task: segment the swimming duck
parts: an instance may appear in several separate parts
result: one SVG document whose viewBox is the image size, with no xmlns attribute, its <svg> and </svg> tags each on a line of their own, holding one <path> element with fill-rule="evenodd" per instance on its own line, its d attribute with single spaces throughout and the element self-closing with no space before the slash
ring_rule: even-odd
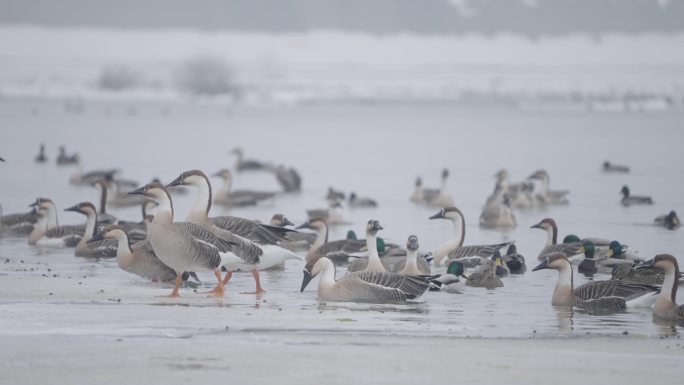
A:
<svg viewBox="0 0 684 385">
<path fill-rule="evenodd" d="M 527 270 L 524 256 L 517 253 L 517 249 L 515 244 L 511 244 L 508 248 L 505 255 L 502 256 L 503 261 L 505 262 L 511 274 L 524 274 Z"/>
<path fill-rule="evenodd" d="M 349 207 L 354 208 L 360 208 L 377 207 L 378 205 L 376 201 L 372 199 L 365 197 L 358 197 L 355 192 L 351 192 L 349 196 Z"/>
<path fill-rule="evenodd" d="M 64 210 L 82 214 L 87 217 L 85 229 L 77 245 L 75 246 L 74 255 L 82 257 L 103 258 L 110 258 L 116 256 L 116 242 L 109 240 L 103 240 L 99 242 L 95 242 L 87 243 L 95 235 L 97 228 L 97 211 L 94 206 L 89 202 L 83 202 Z"/>
<path fill-rule="evenodd" d="M 490 259 L 494 263 L 495 273 L 497 277 L 505 277 L 511 274 L 510 273 L 510 272 L 507 265 L 503 261 L 500 252 L 497 250 L 492 256 Z"/>
<path fill-rule="evenodd" d="M 673 210 L 666 215 L 662 215 L 655 218 L 654 222 L 656 225 L 664 227 L 670 230 L 676 229 L 680 227 L 681 223 L 675 211 Z"/>
<path fill-rule="evenodd" d="M 535 197 L 540 205 L 554 204 L 559 205 L 564 205 L 569 203 L 567 196 L 570 192 L 566 190 L 558 191 L 549 189 L 550 182 L 550 178 L 548 174 L 545 170 L 539 170 L 528 177 L 528 179 L 540 181 L 540 190 Z"/>
<path fill-rule="evenodd" d="M 408 238 L 406 246 L 407 252 L 406 259 L 395 264 L 392 268 L 392 272 L 402 275 L 427 275 L 431 274 L 429 263 L 424 257 L 418 257 L 418 251 L 419 245 L 417 236 L 412 235 Z"/>
<path fill-rule="evenodd" d="M 325 301 L 339 301 L 385 303 L 403 302 L 416 299 L 422 295 L 429 289 L 430 285 L 426 278 L 418 276 L 405 276 L 384 272 L 369 271 L 349 272 L 338 280 L 336 279 L 335 266 L 327 257 L 320 257 L 308 261 L 304 269 L 304 275 L 301 287 L 302 292 L 313 278 L 320 274 L 318 290 L 318 298 Z"/>
<path fill-rule="evenodd" d="M 621 204 L 626 207 L 633 205 L 646 204 L 653 204 L 653 201 L 651 197 L 643 196 L 636 196 L 630 195 L 630 189 L 625 184 L 620 191 L 623 196 L 621 200 Z"/>
<path fill-rule="evenodd" d="M 532 228 L 542 229 L 547 232 L 547 241 L 544 247 L 538 256 L 538 260 L 543 260 L 546 255 L 555 252 L 561 252 L 565 254 L 569 257 L 579 254 L 582 246 L 581 242 L 577 241 L 570 242 L 571 239 L 561 244 L 557 243 L 558 235 L 558 228 L 555 221 L 550 218 L 546 218 L 531 227 Z"/>
<path fill-rule="evenodd" d="M 609 260 L 622 260 L 632 262 L 644 262 L 641 258 L 631 253 L 627 252 L 627 246 L 623 245 L 618 241 L 615 240 L 610 242 L 608 251 L 607 251 L 606 255 Z M 604 260 L 602 263 L 606 261 Z"/>
<path fill-rule="evenodd" d="M 232 183 L 232 173 L 227 169 L 222 169 L 213 175 L 223 179 L 224 183 L 223 185 L 214 196 L 214 203 L 229 206 L 238 207 L 255 205 L 265 200 L 272 199 L 276 193 L 244 190 L 239 190 L 231 191 Z"/>
<path fill-rule="evenodd" d="M 587 276 L 591 276 L 599 271 L 596 265 L 596 261 L 594 258 L 595 251 L 595 247 L 593 243 L 589 241 L 584 241 L 582 247 L 579 251 L 584 253 L 584 258 L 578 266 L 578 272 L 586 275 Z"/>
<path fill-rule="evenodd" d="M 41 143 L 39 153 L 35 158 L 35 162 L 40 163 L 44 163 L 47 161 L 47 157 L 45 153 L 45 148 L 44 144 Z"/>
<path fill-rule="evenodd" d="M 386 272 L 390 271 L 390 266 L 386 259 L 380 259 L 377 249 L 377 235 L 378 231 L 383 229 L 378 220 L 369 220 L 366 229 L 366 247 L 368 251 L 368 258 L 360 258 L 351 263 L 348 268 L 348 272 L 359 272 L 363 271 L 382 272 Z"/>
<path fill-rule="evenodd" d="M 488 289 L 493 289 L 497 287 L 503 287 L 504 285 L 500 278 L 496 275 L 497 265 L 494 261 L 488 260 L 483 260 L 484 263 L 477 267 L 475 271 L 468 276 L 465 285 L 472 287 L 484 287 Z"/>
<path fill-rule="evenodd" d="M 628 166 L 622 165 L 613 164 L 609 161 L 605 161 L 603 164 L 603 170 L 604 172 L 615 173 L 628 173 L 630 172 L 630 168 Z"/>
<path fill-rule="evenodd" d="M 449 293 L 461 293 L 464 291 L 468 277 L 464 273 L 464 266 L 458 261 L 450 261 L 446 274 L 437 275 L 430 277 L 429 280 L 431 286 L 430 291 L 437 291 L 437 290 Z"/>
<path fill-rule="evenodd" d="M 676 283 L 680 273 L 677 260 L 671 255 L 665 254 L 660 254 L 638 266 L 637 269 L 648 268 L 653 268 L 664 272 L 665 277 L 662 289 L 653 307 L 653 313 L 655 317 L 666 320 L 673 321 L 682 324 L 684 323 L 684 305 L 677 305 L 676 301 L 677 287 Z"/>
<path fill-rule="evenodd" d="M 78 153 L 74 153 L 74 154 L 70 156 L 66 154 L 66 151 L 64 146 L 60 146 L 59 149 L 59 154 L 56 161 L 58 165 L 62 165 L 75 164 L 79 163 L 80 159 L 80 158 Z"/>
<path fill-rule="evenodd" d="M 559 277 L 551 301 L 553 306 L 573 306 L 591 313 L 608 313 L 623 310 L 629 307 L 647 306 L 653 302 L 659 290 L 655 287 L 648 285 L 633 284 L 616 281 L 593 281 L 574 288 L 573 281 L 573 269 L 565 254 L 561 253 L 551 253 L 543 258 L 542 262 L 532 270 L 552 269 L 559 271 Z"/>
</svg>

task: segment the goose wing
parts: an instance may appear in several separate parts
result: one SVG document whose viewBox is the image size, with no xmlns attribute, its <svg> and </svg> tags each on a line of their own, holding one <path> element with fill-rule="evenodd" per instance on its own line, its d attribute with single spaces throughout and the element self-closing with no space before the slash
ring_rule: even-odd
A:
<svg viewBox="0 0 684 385">
<path fill-rule="evenodd" d="M 155 253 L 149 240 L 144 240 L 131 245 L 132 252 L 135 257 L 135 262 L 129 269 L 129 271 L 152 280 L 161 282 L 168 281 L 175 279 L 176 275 L 175 271 L 159 260 Z"/>
<path fill-rule="evenodd" d="M 511 242 L 502 243 L 489 245 L 477 245 L 463 246 L 449 253 L 449 259 L 456 259 L 466 257 L 476 256 L 486 258 L 490 257 L 495 252 L 511 244 Z"/>
<path fill-rule="evenodd" d="M 221 257 L 220 253 L 225 253 L 232 252 L 233 244 L 226 240 L 218 238 L 205 228 L 195 224 L 187 222 L 181 222 L 175 224 L 184 231 L 182 233 L 185 237 L 185 244 L 187 248 L 187 253 L 193 258 L 194 262 L 202 266 L 213 269 L 221 265 Z"/>
<path fill-rule="evenodd" d="M 610 296 L 611 297 L 606 297 L 591 299 L 583 301 L 576 301 L 574 306 L 591 314 L 603 314 L 626 310 L 626 300 L 620 297 Z"/>
<path fill-rule="evenodd" d="M 29 213 L 12 214 L 0 217 L 0 222 L 2 226 L 10 227 L 19 227 L 27 225 L 34 225 L 37 221 L 38 217 L 36 216 L 38 215 L 31 212 L 27 212 Z"/>
<path fill-rule="evenodd" d="M 620 281 L 614 281 L 595 281 L 584 284 L 574 289 L 574 294 L 579 300 L 586 301 L 606 297 L 617 297 L 626 300 L 633 299 L 645 294 L 653 292 L 659 292 L 658 288 L 650 285 L 627 283 Z"/>
<path fill-rule="evenodd" d="M 117 252 L 118 240 L 113 240 L 106 239 L 98 241 L 92 242 L 87 244 L 89 251 L 87 257 L 105 258 L 111 258 L 116 257 Z"/>
<path fill-rule="evenodd" d="M 389 273 L 371 272 L 360 272 L 347 275 L 349 282 L 362 282 L 367 292 L 371 293 L 374 298 L 389 302 L 403 301 L 407 299 L 414 299 L 420 296 L 428 290 L 430 286 L 426 278 L 418 276 L 401 276 Z"/>
<path fill-rule="evenodd" d="M 234 234 L 226 230 L 214 227 L 215 230 L 214 235 L 216 235 L 220 238 L 228 241 L 233 244 L 231 251 L 246 263 L 253 265 L 260 263 L 260 258 L 263 254 L 263 249 L 251 241 L 247 239 Z"/>
<path fill-rule="evenodd" d="M 262 224 L 247 219 L 231 216 L 222 216 L 211 218 L 215 225 L 234 234 L 250 240 L 259 244 L 268 244 L 275 245 L 281 241 L 288 240 L 287 234 L 297 231 L 291 229 Z"/>
</svg>

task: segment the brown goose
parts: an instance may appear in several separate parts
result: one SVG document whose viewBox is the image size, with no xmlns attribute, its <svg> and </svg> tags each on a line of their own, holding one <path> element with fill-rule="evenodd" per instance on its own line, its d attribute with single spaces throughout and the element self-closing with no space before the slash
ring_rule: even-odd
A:
<svg viewBox="0 0 684 385">
<path fill-rule="evenodd" d="M 319 218 L 314 218 L 297 227 L 297 229 L 308 229 L 316 231 L 316 238 L 309 250 L 306 256 L 307 261 L 324 257 L 329 259 L 339 265 L 347 262 L 349 257 L 356 256 L 364 250 L 366 242 L 353 239 L 348 239 L 328 241 L 329 232 L 327 222 Z"/>
<path fill-rule="evenodd" d="M 531 227 L 532 228 L 542 229 L 547 232 L 547 241 L 544 248 L 541 251 L 538 256 L 538 260 L 543 260 L 544 257 L 549 254 L 559 252 L 565 254 L 568 258 L 581 253 L 582 243 L 580 242 L 568 242 L 558 243 L 558 228 L 555 221 L 550 218 L 546 218 Z"/>
<path fill-rule="evenodd" d="M 97 229 L 97 211 L 91 203 L 87 202 L 83 202 L 64 210 L 82 214 L 87 217 L 85 229 L 80 240 L 75 247 L 74 254 L 77 256 L 99 258 L 110 258 L 116 256 L 116 242 L 108 240 L 104 240 L 99 242 L 87 243 L 94 236 Z"/>
<path fill-rule="evenodd" d="M 661 292 L 656 301 L 653 307 L 653 315 L 659 318 L 680 323 L 684 323 L 684 305 L 677 305 L 676 301 L 677 285 L 676 283 L 680 273 L 677 260 L 672 255 L 664 254 L 660 254 L 650 260 L 645 262 L 637 267 L 637 269 L 648 268 L 653 268 L 664 272 L 665 276 Z"/>
</svg>

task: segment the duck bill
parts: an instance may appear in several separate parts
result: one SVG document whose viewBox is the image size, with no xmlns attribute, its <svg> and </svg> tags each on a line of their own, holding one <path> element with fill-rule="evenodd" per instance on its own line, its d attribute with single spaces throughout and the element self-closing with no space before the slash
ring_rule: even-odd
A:
<svg viewBox="0 0 684 385">
<path fill-rule="evenodd" d="M 548 260 L 545 260 L 542 262 L 531 271 L 536 271 L 544 269 L 548 269 Z"/>
<path fill-rule="evenodd" d="M 610 258 L 614 255 L 614 253 L 613 249 L 609 249 L 607 252 L 607 257 Z"/>
<path fill-rule="evenodd" d="M 435 219 L 439 219 L 443 218 L 441 211 L 429 217 L 430 220 Z"/>
<path fill-rule="evenodd" d="M 303 274 L 304 274 L 303 278 L 300 292 L 302 292 L 304 291 L 306 287 L 312 279 L 313 278 L 310 273 L 306 270 L 304 270 Z"/>
</svg>

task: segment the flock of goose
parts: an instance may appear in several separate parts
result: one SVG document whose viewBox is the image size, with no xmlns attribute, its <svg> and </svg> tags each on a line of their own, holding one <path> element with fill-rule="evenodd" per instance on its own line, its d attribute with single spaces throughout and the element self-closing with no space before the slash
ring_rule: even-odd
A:
<svg viewBox="0 0 684 385">
<path fill-rule="evenodd" d="M 346 239 L 329 240 L 329 226 L 345 223 L 338 209 L 344 203 L 359 208 L 379 206 L 375 200 L 352 193 L 347 195 L 330 187 L 325 197 L 329 208 L 308 211 L 309 219 L 297 227 L 282 214 L 274 214 L 269 224 L 234 216 L 211 216 L 212 205 L 243 206 L 277 198 L 277 192 L 231 191 L 233 174 L 225 168 L 213 175 L 223 180 L 223 186 L 214 194 L 208 175 L 199 170 L 185 171 L 167 185 L 155 180 L 140 187 L 136 182 L 120 178 L 116 170 L 77 172 L 70 179 L 70 183 L 94 186 L 100 193 L 99 203 L 82 202 L 66 209 L 86 216 L 84 225 L 58 225 L 56 204 L 48 198 L 38 198 L 31 204 L 31 212 L 0 216 L 0 234 L 7 236 L 27 236 L 29 246 L 73 247 L 76 257 L 115 258 L 122 270 L 159 282 L 174 282 L 170 297 L 177 297 L 184 279 L 198 279 L 196 272 L 212 272 L 217 282 L 208 295 L 220 297 L 236 270 L 252 272 L 256 295 L 265 291 L 260 282 L 260 271 L 282 267 L 287 260 L 303 260 L 305 264 L 301 292 L 318 276 L 318 297 L 325 301 L 400 302 L 417 299 L 430 290 L 461 294 L 467 286 L 493 289 L 504 285 L 502 278 L 512 274 L 524 274 L 528 269 L 525 258 L 519 254 L 514 241 L 483 245 L 466 245 L 465 219 L 447 190 L 448 169 L 442 171 L 440 188 L 425 188 L 420 177 L 415 180 L 415 189 L 408 199 L 416 204 L 440 208 L 430 219 L 452 221 L 454 236 L 429 253 L 420 252 L 418 236 L 409 235 L 405 247 L 387 242 L 378 234 L 384 229 L 377 219 L 368 220 L 364 241 L 350 231 Z M 537 255 L 538 265 L 531 270 L 553 269 L 560 273 L 550 301 L 555 306 L 570 306 L 592 313 L 612 312 L 635 306 L 653 306 L 654 316 L 684 323 L 684 306 L 676 304 L 676 290 L 682 278 L 676 258 L 663 253 L 645 262 L 627 251 L 628 247 L 618 241 L 568 235 L 559 243 L 558 226 L 552 218 L 545 218 L 531 228 L 547 232 L 547 242 Z M 509 228 L 518 225 L 513 210 L 542 206 L 568 204 L 568 191 L 551 190 L 549 173 L 543 170 L 536 171 L 522 182 L 512 183 L 506 170 L 497 172 L 494 192 L 486 199 L 479 222 L 482 227 Z M 273 173 L 284 191 L 289 193 L 301 190 L 301 179 L 294 169 L 245 158 L 240 148 L 233 151 L 237 159 L 236 172 L 260 171 Z M 107 212 L 107 207 L 139 205 L 143 211 L 141 221 L 123 221 Z M 195 203 L 181 222 L 174 210 L 173 195 L 195 193 Z M 612 279 L 590 282 L 574 288 L 574 263 L 578 273 L 590 275 L 602 272 L 611 273 Z M 655 218 L 655 224 L 672 230 L 681 226 L 676 212 Z M 625 185 L 621 204 L 652 204 L 652 198 L 632 196 Z M 629 168 L 605 162 L 604 172 L 629 172 Z M 43 145 L 36 162 L 47 161 Z M 338 278 L 335 270 L 346 265 L 346 273 Z M 59 156 L 79 160 L 78 155 L 67 156 L 62 148 Z"/>
</svg>

